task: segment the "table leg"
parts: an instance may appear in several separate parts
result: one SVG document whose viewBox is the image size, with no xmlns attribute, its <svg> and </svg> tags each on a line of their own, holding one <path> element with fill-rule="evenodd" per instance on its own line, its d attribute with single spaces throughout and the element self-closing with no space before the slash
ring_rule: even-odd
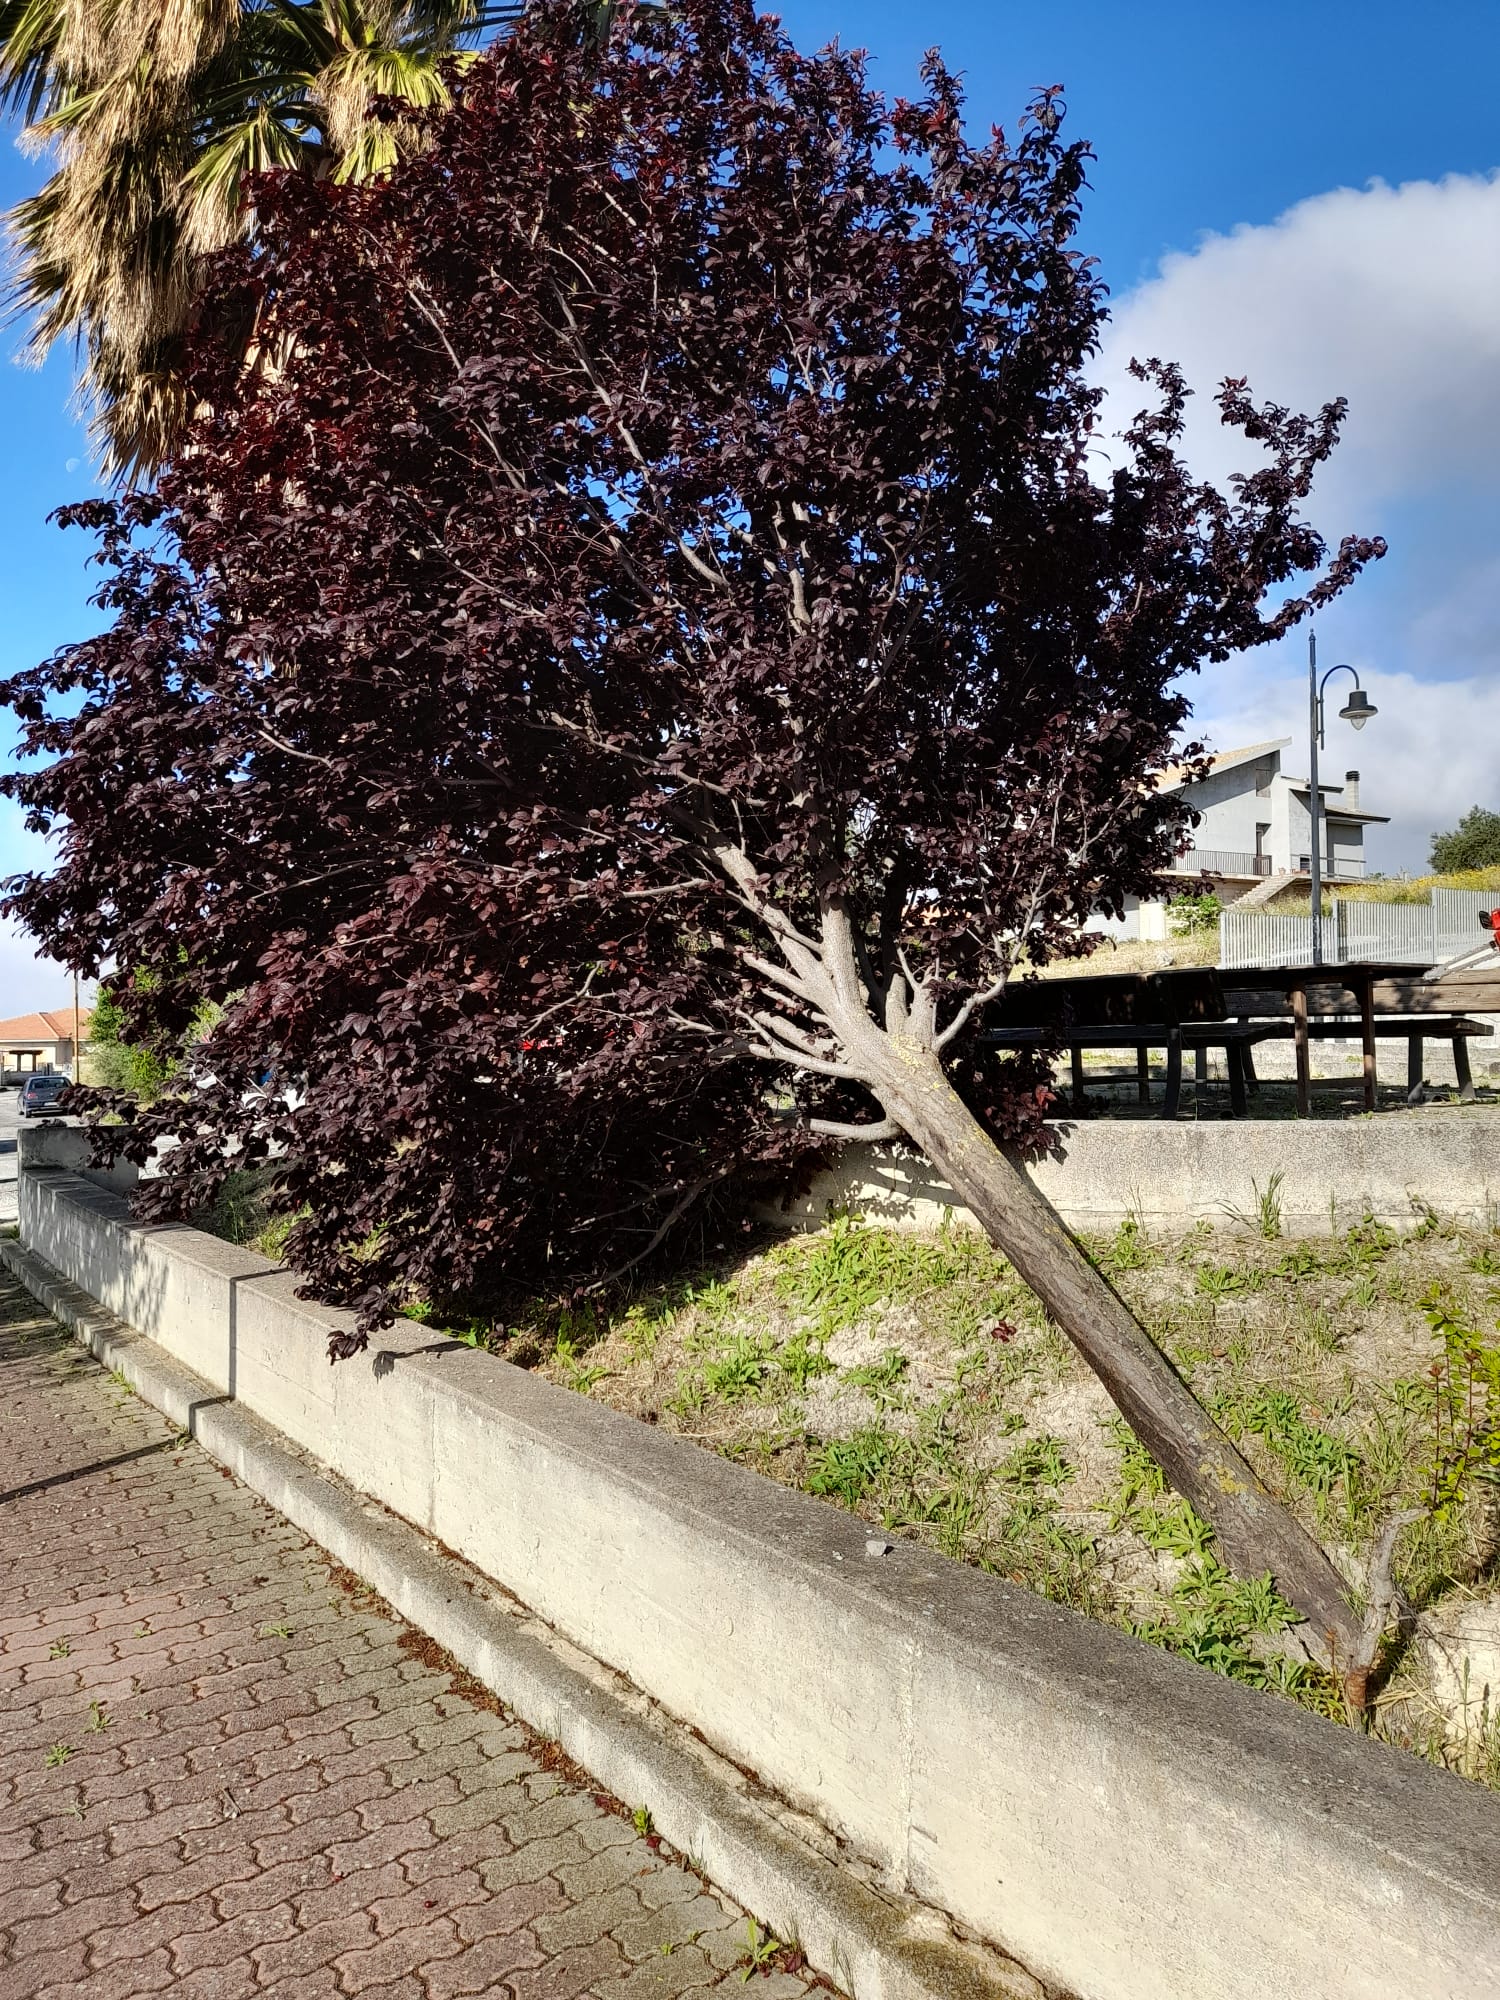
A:
<svg viewBox="0 0 1500 2000">
<path fill-rule="evenodd" d="M 1452 1044 L 1455 1073 L 1459 1088 L 1459 1102 L 1475 1102 L 1475 1092 L 1471 1071 L 1466 1036 L 1454 1036 Z"/>
<path fill-rule="evenodd" d="M 1247 1040 L 1240 1044 L 1242 1071 L 1246 1084 L 1251 1092 L 1258 1092 L 1259 1082 L 1254 1063 L 1252 1044 Z M 1248 1017 L 1241 1016 L 1242 1025 L 1248 1025 Z"/>
<path fill-rule="evenodd" d="M 1293 1009 L 1296 1068 L 1297 1114 L 1303 1118 L 1310 1114 L 1310 1069 L 1307 996 L 1305 985 L 1299 984 L 1292 987 L 1290 995 Z"/>
<path fill-rule="evenodd" d="M 1232 1114 L 1239 1119 L 1248 1115 L 1248 1104 L 1244 1063 L 1248 1045 L 1231 1041 L 1226 1044 L 1226 1063 L 1228 1072 Z"/>
<path fill-rule="evenodd" d="M 1201 1044 L 1194 1048 L 1194 1070 L 1195 1092 L 1202 1094 L 1209 1081 L 1208 1048 Z"/>
<path fill-rule="evenodd" d="M 1150 1100 L 1149 1051 L 1143 1046 L 1137 1049 L 1137 1085 L 1138 1103 L 1143 1106 L 1149 1106 Z"/>
<path fill-rule="evenodd" d="M 1074 1046 L 1071 1052 L 1071 1073 L 1072 1103 L 1075 1110 L 1084 1110 L 1086 1103 L 1082 1047 Z"/>
<path fill-rule="evenodd" d="M 1362 1036 L 1364 1096 L 1364 1106 L 1367 1111 L 1375 1111 L 1377 1102 L 1376 1044 L 1374 1030 L 1373 982 L 1368 976 L 1362 980 L 1360 995 Z"/>
<path fill-rule="evenodd" d="M 1180 1030 L 1173 1029 L 1169 1031 L 1166 1054 L 1166 1082 L 1162 1116 L 1165 1121 L 1175 1120 L 1179 1114 L 1182 1076 L 1182 1043 Z"/>
<path fill-rule="evenodd" d="M 1417 1090 L 1423 1081 L 1423 1061 L 1424 1039 L 1419 1033 L 1408 1037 L 1408 1093 Z"/>
</svg>

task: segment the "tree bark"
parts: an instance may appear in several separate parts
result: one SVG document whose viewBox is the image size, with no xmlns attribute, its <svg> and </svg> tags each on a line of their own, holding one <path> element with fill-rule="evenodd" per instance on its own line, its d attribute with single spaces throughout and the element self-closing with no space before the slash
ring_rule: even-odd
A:
<svg viewBox="0 0 1500 2000">
<path fill-rule="evenodd" d="M 886 1042 L 887 1060 L 872 1088 L 884 1107 L 947 1179 L 1100 1379 L 1130 1428 L 1155 1457 L 1172 1486 L 1214 1527 L 1227 1562 L 1242 1576 L 1270 1572 L 1278 1589 L 1308 1620 L 1308 1648 L 1333 1670 L 1347 1677 L 1364 1663 L 1363 1622 L 1351 1608 L 1343 1582 L 1320 1546 L 1261 1482 L 1030 1181 L 985 1132 L 952 1088 L 935 1053 L 879 1031 L 873 1038 Z"/>
</svg>

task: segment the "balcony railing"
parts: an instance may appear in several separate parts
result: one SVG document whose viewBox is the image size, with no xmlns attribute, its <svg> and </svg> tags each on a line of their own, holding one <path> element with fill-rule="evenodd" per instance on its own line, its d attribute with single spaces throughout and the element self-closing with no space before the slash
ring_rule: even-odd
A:
<svg viewBox="0 0 1500 2000">
<path fill-rule="evenodd" d="M 1270 857 L 1245 851 L 1194 849 L 1178 857 L 1173 864 L 1172 872 L 1185 875 L 1207 874 L 1234 877 L 1268 877 L 1272 870 Z"/>
<path fill-rule="evenodd" d="M 1331 855 L 1321 863 L 1321 872 L 1325 880 L 1337 879 L 1342 880 L 1362 879 L 1366 873 L 1364 857 L 1335 859 Z M 1296 872 L 1303 874 L 1310 874 L 1310 855 L 1302 854 L 1297 857 Z"/>
</svg>

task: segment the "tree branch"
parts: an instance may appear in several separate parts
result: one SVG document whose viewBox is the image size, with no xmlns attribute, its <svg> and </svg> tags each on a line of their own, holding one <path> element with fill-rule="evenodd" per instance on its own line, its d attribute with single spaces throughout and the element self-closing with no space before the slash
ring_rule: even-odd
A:
<svg viewBox="0 0 1500 2000">
<path fill-rule="evenodd" d="M 820 1136 L 873 1143 L 894 1140 L 905 1136 L 903 1127 L 894 1119 L 888 1117 L 878 1122 L 864 1125 L 817 1119 L 809 1120 L 807 1129 Z"/>
</svg>

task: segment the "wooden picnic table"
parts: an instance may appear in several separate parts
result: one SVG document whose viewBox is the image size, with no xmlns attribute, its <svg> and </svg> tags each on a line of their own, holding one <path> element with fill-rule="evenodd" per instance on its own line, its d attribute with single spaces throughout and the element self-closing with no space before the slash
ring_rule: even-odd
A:
<svg viewBox="0 0 1500 2000">
<path fill-rule="evenodd" d="M 1279 995 L 1291 1013 L 1295 1048 L 1298 1116 L 1310 1113 L 1310 1039 L 1330 1033 L 1328 1026 L 1310 1027 L 1310 1017 L 1343 1013 L 1339 998 L 1348 994 L 1360 1019 L 1365 1109 L 1376 1109 L 1376 1035 L 1403 1034 L 1411 1046 L 1410 1072 L 1413 1063 L 1420 1072 L 1422 1036 L 1417 1024 L 1422 1016 L 1443 1016 L 1431 1028 L 1453 1042 L 1455 1072 L 1462 1096 L 1473 1096 L 1465 1037 L 1485 1031 L 1459 1019 L 1469 1012 L 1500 1012 L 1500 976 L 1486 968 L 1429 981 L 1408 962 L 1363 961 L 1339 965 L 1239 968 L 1225 978 L 1227 1011 L 1244 1021 L 1268 1015 Z M 1376 1029 L 1377 1017 L 1407 1016 Z"/>
<path fill-rule="evenodd" d="M 1356 1002 L 1361 1024 L 1364 1105 L 1368 1111 L 1376 1109 L 1376 1041 L 1374 1029 L 1374 992 L 1377 982 L 1412 972 L 1408 962 L 1359 961 L 1333 967 L 1308 965 L 1275 969 L 1275 973 L 1259 972 L 1259 982 L 1282 984 L 1290 1002 L 1293 1014 L 1298 1116 L 1308 1116 L 1310 1111 L 1310 1050 L 1308 993 L 1311 986 L 1332 984 L 1349 992 Z"/>
<path fill-rule="evenodd" d="M 1089 974 L 1021 982 L 1009 989 L 981 1038 L 995 1046 L 1060 1044 L 1070 1048 L 1074 1107 L 1084 1106 L 1084 1050 L 1129 1047 L 1136 1052 L 1139 1101 L 1150 1103 L 1148 1052 L 1158 1046 L 1166 1051 L 1166 1084 L 1162 1115 L 1170 1121 L 1179 1111 L 1184 1050 L 1193 1050 L 1200 1084 L 1206 1079 L 1206 1053 L 1216 1046 L 1225 1050 L 1232 1113 L 1244 1117 L 1248 1109 L 1247 1091 L 1258 1088 L 1252 1051 L 1260 1041 L 1289 1038 L 1295 1043 L 1298 1114 L 1310 1113 L 1310 1042 L 1344 1033 L 1343 1014 L 1359 1013 L 1366 1108 L 1376 1108 L 1376 1040 L 1405 1037 L 1419 1071 L 1423 1033 L 1451 1041 L 1461 1098 L 1473 1097 L 1466 1038 L 1490 1033 L 1486 1026 L 1463 1018 L 1464 1010 L 1500 1013 L 1500 972 L 1464 973 L 1432 983 L 1407 963 L 1365 962 L 1351 965 L 1236 968 L 1227 978 L 1216 968 L 1182 968 L 1149 974 Z"/>
</svg>

